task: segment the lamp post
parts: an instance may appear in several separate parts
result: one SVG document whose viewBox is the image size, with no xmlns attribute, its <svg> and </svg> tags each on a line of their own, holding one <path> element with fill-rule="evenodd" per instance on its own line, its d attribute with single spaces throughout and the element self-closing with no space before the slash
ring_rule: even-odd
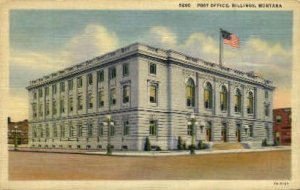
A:
<svg viewBox="0 0 300 190">
<path fill-rule="evenodd" d="M 14 149 L 16 152 L 17 148 L 17 134 L 18 130 L 17 132 L 18 126 L 14 126 Z"/>
<path fill-rule="evenodd" d="M 190 124 L 191 128 L 191 132 L 190 130 L 192 138 L 191 139 L 190 154 L 194 155 L 195 153 L 195 135 L 196 131 L 195 131 L 197 124 L 198 126 L 198 121 L 197 123 L 194 113 L 192 113 L 189 118 L 188 123 L 189 126 Z"/>
<path fill-rule="evenodd" d="M 107 125 L 108 127 L 107 146 L 107 155 L 111 155 L 112 153 L 112 148 L 110 142 L 110 136 L 111 130 L 111 126 L 114 126 L 114 122 L 112 120 L 110 115 L 109 114 L 106 118 L 106 122 L 103 122 L 103 125 Z"/>
</svg>

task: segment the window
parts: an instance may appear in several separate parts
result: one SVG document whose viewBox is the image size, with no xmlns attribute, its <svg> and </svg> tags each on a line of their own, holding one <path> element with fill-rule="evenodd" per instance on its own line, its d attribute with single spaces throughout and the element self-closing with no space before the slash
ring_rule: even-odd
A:
<svg viewBox="0 0 300 190">
<path fill-rule="evenodd" d="M 48 102 L 47 100 L 45 109 L 46 115 L 49 115 L 50 114 L 49 101 Z"/>
<path fill-rule="evenodd" d="M 129 74 L 129 65 L 130 64 L 127 63 L 123 64 L 123 77 L 126 76 L 130 75 Z"/>
<path fill-rule="evenodd" d="M 152 135 L 157 135 L 157 120 L 150 120 L 149 134 Z"/>
<path fill-rule="evenodd" d="M 65 112 L 65 106 L 64 108 L 65 104 L 64 106 L 64 101 L 63 97 L 60 101 L 60 112 L 63 113 Z"/>
<path fill-rule="evenodd" d="M 93 76 L 90 72 L 90 74 L 88 74 L 88 84 L 91 85 L 93 84 Z"/>
<path fill-rule="evenodd" d="M 82 110 L 83 108 L 82 96 L 80 94 L 77 99 L 78 103 L 78 107 L 77 108 L 78 110 Z"/>
<path fill-rule="evenodd" d="M 234 106 L 235 112 L 239 113 L 240 111 L 241 113 L 241 93 L 239 89 L 236 89 L 234 102 Z"/>
<path fill-rule="evenodd" d="M 39 116 L 43 116 L 43 104 L 39 104 L 39 110 L 38 108 L 39 112 Z"/>
<path fill-rule="evenodd" d="M 110 103 L 111 105 L 115 105 L 116 103 L 116 90 L 115 89 L 111 89 L 110 96 Z"/>
<path fill-rule="evenodd" d="M 104 131 L 103 127 L 104 127 L 102 122 L 99 121 L 98 128 L 98 136 L 103 136 L 104 135 Z"/>
<path fill-rule="evenodd" d="M 128 103 L 130 98 L 129 99 L 130 95 L 130 89 L 129 85 L 124 85 L 123 88 L 123 103 Z"/>
<path fill-rule="evenodd" d="M 60 82 L 60 90 L 61 92 L 65 92 L 65 82 L 63 81 L 64 82 Z"/>
<path fill-rule="evenodd" d="M 206 109 L 212 109 L 212 87 L 211 83 L 207 82 L 204 90 L 204 104 Z"/>
<path fill-rule="evenodd" d="M 152 63 L 150 63 L 149 68 L 150 74 L 156 75 L 156 64 Z"/>
<path fill-rule="evenodd" d="M 37 134 L 36 129 L 34 126 L 32 129 L 33 135 L 32 133 L 33 137 L 33 138 L 37 138 Z"/>
<path fill-rule="evenodd" d="M 40 90 L 39 88 L 38 93 L 39 98 L 41 98 L 43 96 L 43 92 L 41 88 Z"/>
<path fill-rule="evenodd" d="M 72 112 L 73 110 L 73 98 L 71 96 L 69 99 L 69 111 Z"/>
<path fill-rule="evenodd" d="M 53 98 L 52 105 L 52 112 L 54 116 L 57 112 L 56 104 L 56 100 L 54 99 Z"/>
<path fill-rule="evenodd" d="M 192 125 L 188 125 L 187 128 L 188 126 L 187 130 L 187 134 L 191 136 L 192 136 L 193 131 L 192 133 L 193 128 L 192 130 Z"/>
<path fill-rule="evenodd" d="M 248 102 L 247 109 L 247 113 L 249 114 L 253 114 L 254 108 L 253 110 L 254 105 L 252 104 L 254 104 L 254 100 L 253 93 L 251 92 L 248 93 L 247 104 Z"/>
<path fill-rule="evenodd" d="M 83 133 L 83 127 L 81 123 L 78 123 L 77 128 L 77 135 L 78 137 L 82 137 Z"/>
<path fill-rule="evenodd" d="M 32 107 L 33 118 L 37 117 L 37 106 L 35 102 L 34 104 L 33 102 Z"/>
<path fill-rule="evenodd" d="M 52 85 L 52 90 L 53 94 L 56 94 L 57 92 L 57 85 L 55 84 Z"/>
<path fill-rule="evenodd" d="M 195 105 L 195 84 L 193 80 L 194 79 L 189 78 L 186 85 L 186 105 L 189 107 L 194 107 Z"/>
<path fill-rule="evenodd" d="M 73 80 L 72 79 L 68 81 L 68 88 L 69 90 L 73 90 Z"/>
<path fill-rule="evenodd" d="M 49 127 L 47 125 L 45 129 L 46 137 L 49 137 L 50 136 Z"/>
<path fill-rule="evenodd" d="M 78 77 L 77 80 L 77 88 L 81 88 L 82 86 L 82 77 Z"/>
<path fill-rule="evenodd" d="M 110 125 L 110 136 L 114 136 L 115 134 L 115 129 L 114 125 Z"/>
<path fill-rule="evenodd" d="M 37 93 L 35 92 L 33 92 L 33 98 L 36 99 L 37 97 Z"/>
<path fill-rule="evenodd" d="M 269 94 L 267 90 L 265 90 L 265 98 L 267 99 L 269 96 Z"/>
<path fill-rule="evenodd" d="M 227 109 L 228 96 L 226 87 L 224 86 L 222 86 L 220 94 L 220 105 L 221 111 L 226 111 Z"/>
<path fill-rule="evenodd" d="M 61 132 L 60 136 L 63 137 L 65 137 L 65 126 L 63 124 L 60 126 Z"/>
<path fill-rule="evenodd" d="M 53 128 L 53 137 L 57 137 L 57 127 L 54 123 Z"/>
<path fill-rule="evenodd" d="M 129 121 L 124 121 L 123 124 L 123 135 L 125 136 L 129 134 Z"/>
<path fill-rule="evenodd" d="M 87 130 L 89 131 L 87 131 L 88 137 L 92 137 L 93 135 L 93 125 L 94 124 L 90 123 L 89 122 L 88 126 Z"/>
<path fill-rule="evenodd" d="M 249 137 L 253 137 L 254 136 L 253 133 L 254 129 L 253 131 L 253 125 L 249 125 Z"/>
<path fill-rule="evenodd" d="M 40 125 L 39 127 L 40 133 L 40 137 L 43 138 L 44 136 L 43 126 Z"/>
<path fill-rule="evenodd" d="M 155 84 L 151 84 L 150 87 L 150 103 L 157 103 L 157 85 Z"/>
<path fill-rule="evenodd" d="M 116 67 L 111 67 L 109 70 L 109 75 L 110 79 L 115 79 L 117 74 Z"/>
<path fill-rule="evenodd" d="M 282 116 L 280 115 L 276 115 L 276 123 L 281 123 L 282 121 Z"/>
<path fill-rule="evenodd" d="M 269 116 L 269 106 L 270 108 L 269 104 L 265 104 L 264 110 L 265 112 L 265 116 Z"/>
<path fill-rule="evenodd" d="M 103 91 L 99 91 L 98 94 L 98 107 L 103 107 L 104 105 L 104 98 Z"/>
<path fill-rule="evenodd" d="M 93 98 L 92 93 L 89 93 L 88 96 L 88 101 L 89 109 L 92 109 L 93 107 Z"/>
<path fill-rule="evenodd" d="M 70 123 L 69 130 L 69 137 L 75 137 L 76 133 L 75 132 L 75 127 L 71 124 Z"/>
<path fill-rule="evenodd" d="M 97 72 L 97 82 L 103 82 L 104 80 L 104 70 L 101 70 Z"/>
<path fill-rule="evenodd" d="M 49 94 L 49 87 L 45 87 L 45 96 L 48 96 Z"/>
</svg>

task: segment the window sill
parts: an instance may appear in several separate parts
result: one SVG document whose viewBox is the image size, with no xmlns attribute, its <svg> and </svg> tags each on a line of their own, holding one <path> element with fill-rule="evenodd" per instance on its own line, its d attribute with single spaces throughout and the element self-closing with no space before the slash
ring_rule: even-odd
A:
<svg viewBox="0 0 300 190">
<path fill-rule="evenodd" d="M 150 101 L 149 105 L 153 107 L 158 107 L 158 103 L 151 103 Z"/>
</svg>

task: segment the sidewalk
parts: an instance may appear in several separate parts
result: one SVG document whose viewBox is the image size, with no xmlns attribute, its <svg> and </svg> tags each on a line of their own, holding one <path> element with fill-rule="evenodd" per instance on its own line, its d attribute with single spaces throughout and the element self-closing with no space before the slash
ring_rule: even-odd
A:
<svg viewBox="0 0 300 190">
<path fill-rule="evenodd" d="M 189 150 L 177 151 L 178 150 L 170 151 L 148 151 L 150 152 L 144 151 L 123 151 L 117 150 L 112 152 L 112 156 L 166 156 L 171 156 L 190 155 L 190 154 Z M 240 153 L 255 152 L 274 151 L 291 150 L 291 147 L 287 146 L 278 146 L 276 147 L 265 147 L 257 149 L 243 149 L 221 150 L 213 150 L 209 149 L 203 150 L 195 150 L 195 154 L 197 155 L 212 154 L 221 154 Z M 64 149 L 47 149 L 29 148 L 21 147 L 16 151 L 25 152 L 33 152 L 54 153 L 62 153 L 75 154 L 96 155 L 106 155 L 106 150 L 96 150 Z M 13 148 L 9 148 L 10 152 L 11 151 L 15 150 Z"/>
</svg>

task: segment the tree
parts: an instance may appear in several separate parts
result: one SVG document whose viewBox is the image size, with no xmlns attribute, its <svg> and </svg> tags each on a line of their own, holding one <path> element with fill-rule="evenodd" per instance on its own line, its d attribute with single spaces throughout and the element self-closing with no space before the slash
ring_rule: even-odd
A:
<svg viewBox="0 0 300 190">
<path fill-rule="evenodd" d="M 151 150 L 151 146 L 150 141 L 148 137 L 147 135 L 145 144 L 144 149 L 146 151 L 150 151 Z"/>
<path fill-rule="evenodd" d="M 177 149 L 180 150 L 184 149 L 183 148 L 182 139 L 180 135 L 178 138 L 178 140 Z"/>
</svg>

